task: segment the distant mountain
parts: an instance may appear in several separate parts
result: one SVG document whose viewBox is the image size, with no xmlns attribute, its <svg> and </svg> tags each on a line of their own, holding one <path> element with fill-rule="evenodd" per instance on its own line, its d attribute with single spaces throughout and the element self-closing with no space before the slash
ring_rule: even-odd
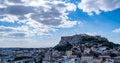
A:
<svg viewBox="0 0 120 63">
<path fill-rule="evenodd" d="M 96 47 L 105 46 L 112 49 L 112 48 L 116 48 L 120 46 L 119 44 L 116 44 L 112 42 L 110 42 L 107 38 L 96 35 L 97 36 L 93 36 L 85 34 L 77 34 L 79 35 L 67 36 L 61 37 L 61 39 L 58 45 L 55 46 L 55 49 L 62 50 L 64 51 L 67 50 L 71 49 L 73 46 L 79 46 L 83 45 L 89 47 L 94 47 L 92 46 Z"/>
</svg>

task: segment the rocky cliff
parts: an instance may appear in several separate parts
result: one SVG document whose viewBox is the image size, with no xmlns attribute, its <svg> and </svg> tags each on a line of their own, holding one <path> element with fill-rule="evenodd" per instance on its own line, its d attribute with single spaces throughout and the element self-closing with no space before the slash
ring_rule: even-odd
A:
<svg viewBox="0 0 120 63">
<path fill-rule="evenodd" d="M 76 45 L 74 44 L 79 44 L 89 42 L 108 42 L 108 39 L 104 38 L 106 37 L 96 36 L 92 36 L 85 34 L 77 34 L 79 35 L 67 36 L 61 37 L 61 41 L 60 39 L 59 45 L 63 45 L 67 43 L 73 44 Z"/>
<path fill-rule="evenodd" d="M 96 35 L 97 36 L 93 36 L 85 34 L 76 34 L 78 35 L 69 36 L 65 36 L 61 37 L 61 39 L 59 43 L 60 44 L 58 44 L 54 47 L 56 50 L 63 51 L 69 50 L 73 47 L 76 46 L 80 46 L 89 47 L 87 48 L 93 47 L 98 48 L 104 46 L 108 47 L 110 49 L 116 48 L 117 50 L 120 46 L 120 44 L 116 44 L 112 42 L 110 42 L 107 38 Z"/>
</svg>

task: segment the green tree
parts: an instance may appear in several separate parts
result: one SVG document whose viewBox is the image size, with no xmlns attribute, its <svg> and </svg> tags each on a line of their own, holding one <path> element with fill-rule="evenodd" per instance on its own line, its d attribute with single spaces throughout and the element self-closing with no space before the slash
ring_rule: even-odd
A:
<svg viewBox="0 0 120 63">
<path fill-rule="evenodd" d="M 64 45 L 59 45 L 61 46 L 58 45 L 53 48 L 59 51 L 63 51 L 70 50 L 73 46 L 69 43 L 68 43 Z"/>
</svg>

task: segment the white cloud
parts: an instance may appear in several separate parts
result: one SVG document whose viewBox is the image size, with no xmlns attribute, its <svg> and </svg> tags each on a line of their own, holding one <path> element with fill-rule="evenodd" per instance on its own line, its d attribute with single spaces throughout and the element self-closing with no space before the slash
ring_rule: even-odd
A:
<svg viewBox="0 0 120 63">
<path fill-rule="evenodd" d="M 84 33 L 92 36 L 98 35 L 97 34 L 99 33 L 95 32 L 88 32 Z"/>
<path fill-rule="evenodd" d="M 81 24 L 80 25 L 83 23 L 75 21 L 70 22 L 72 21 L 66 21 L 68 22 L 63 22 L 63 24 L 58 27 L 67 28 L 68 28 L 72 27 L 77 24 Z"/>
<path fill-rule="evenodd" d="M 27 37 L 32 35 L 33 34 L 31 30 L 30 32 L 28 26 L 24 26 L 16 27 L 10 27 L 0 26 L 0 36 L 5 37 L 19 37 L 17 38 L 22 37 Z"/>
<path fill-rule="evenodd" d="M 14 28 L 15 27 L 6 27 L 4 26 L 2 30 L 5 32 L 9 29 L 13 30 L 12 31 L 8 33 L 6 33 L 6 35 L 15 36 L 26 36 L 36 34 L 34 35 L 48 35 L 49 33 L 47 34 L 47 32 L 52 31 L 56 31 L 57 28 L 67 28 L 72 27 L 77 24 L 77 21 L 69 21 L 67 15 L 68 13 L 65 11 L 74 11 L 76 10 L 76 6 L 75 5 L 71 3 L 67 3 L 60 1 L 56 0 L 55 2 L 55 0 L 51 1 L 47 0 L 0 0 L 0 21 L 4 22 L 8 22 L 12 23 L 16 22 L 19 23 L 23 23 L 24 25 Z M 0 31 L 0 33 L 4 33 L 2 32 Z M 6 30 L 3 30 L 4 29 Z"/>
<path fill-rule="evenodd" d="M 120 0 L 81 0 L 81 1 L 78 6 L 79 9 L 82 9 L 83 12 L 87 12 L 89 15 L 93 15 L 93 13 L 100 14 L 103 10 L 105 12 L 112 11 L 116 9 L 120 8 Z"/>
<path fill-rule="evenodd" d="M 70 3 L 68 4 L 67 5 L 67 9 L 70 11 L 76 11 L 76 5 L 71 3 Z"/>
<path fill-rule="evenodd" d="M 111 32 L 120 33 L 120 28 L 116 29 Z"/>
<path fill-rule="evenodd" d="M 1 38 L 0 43 L 0 47 L 6 48 L 13 47 L 24 47 L 25 49 L 25 47 L 29 48 L 34 47 L 34 48 L 45 47 L 51 47 L 57 44 L 54 42 L 49 41 L 52 43 L 46 42 L 47 43 L 43 42 L 38 42 L 43 40 L 39 39 L 39 41 L 38 41 L 34 39 L 35 40 L 28 38 L 19 39 L 9 38 Z M 7 39 L 7 40 L 6 41 L 6 39 Z M 50 44 L 51 44 L 51 45 L 50 46 Z"/>
</svg>

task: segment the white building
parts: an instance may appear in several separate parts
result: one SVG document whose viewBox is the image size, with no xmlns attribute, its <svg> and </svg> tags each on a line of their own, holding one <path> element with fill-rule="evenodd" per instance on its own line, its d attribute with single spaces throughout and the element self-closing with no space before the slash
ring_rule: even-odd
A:
<svg viewBox="0 0 120 63">
<path fill-rule="evenodd" d="M 81 58 L 81 62 L 85 62 L 92 63 L 94 62 L 93 57 L 94 56 L 82 56 Z"/>
</svg>

